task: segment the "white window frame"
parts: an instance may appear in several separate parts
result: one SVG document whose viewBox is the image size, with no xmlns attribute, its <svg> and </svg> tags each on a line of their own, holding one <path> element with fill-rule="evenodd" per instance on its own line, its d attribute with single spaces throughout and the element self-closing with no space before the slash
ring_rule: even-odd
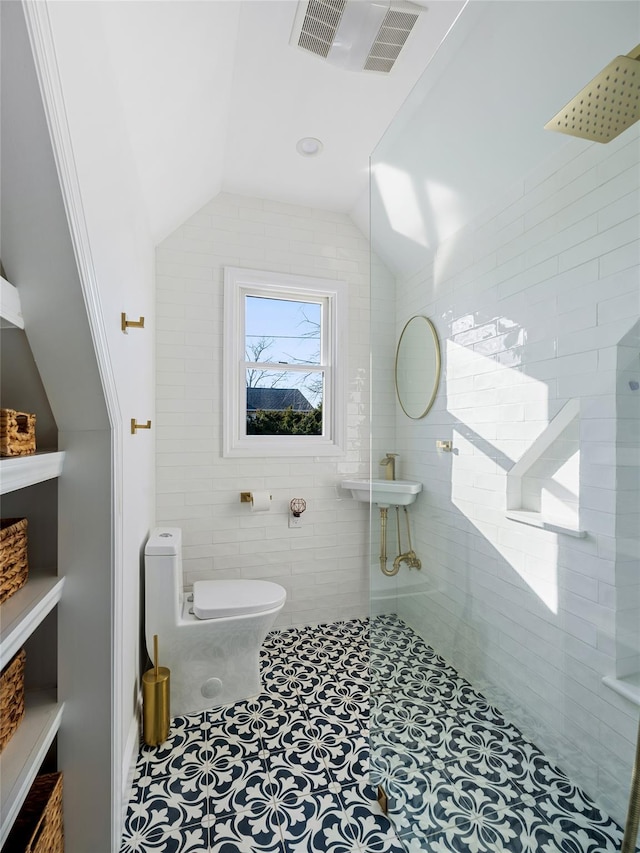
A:
<svg viewBox="0 0 640 853">
<path fill-rule="evenodd" d="M 343 456 L 346 452 L 346 411 L 347 341 L 347 286 L 345 281 L 230 267 L 226 267 L 224 274 L 223 412 L 223 457 Z M 319 301 L 324 304 L 323 319 L 322 365 L 324 369 L 323 420 L 325 434 L 321 436 L 271 436 L 246 434 L 246 367 L 244 312 L 246 295 L 298 301 Z M 305 370 L 303 367 L 264 364 L 268 367 L 290 370 Z"/>
</svg>

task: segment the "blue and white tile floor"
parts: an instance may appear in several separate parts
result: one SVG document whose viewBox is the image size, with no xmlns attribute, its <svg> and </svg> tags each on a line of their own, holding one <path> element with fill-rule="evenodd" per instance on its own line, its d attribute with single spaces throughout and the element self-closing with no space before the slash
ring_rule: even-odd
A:
<svg viewBox="0 0 640 853">
<path fill-rule="evenodd" d="M 619 850 L 622 832 L 529 741 L 399 619 L 389 616 L 374 620 L 370 655 L 368 622 L 356 620 L 313 628 L 292 629 L 270 634 L 262 651 L 263 689 L 259 697 L 193 716 L 173 719 L 169 741 L 157 748 L 141 747 L 121 853 L 403 853 L 409 851 L 493 853 L 497 851 L 599 853 Z M 374 800 L 374 786 L 382 784 L 389 796 L 389 819 L 383 815 Z M 371 721 L 371 764 L 368 738 Z"/>
</svg>

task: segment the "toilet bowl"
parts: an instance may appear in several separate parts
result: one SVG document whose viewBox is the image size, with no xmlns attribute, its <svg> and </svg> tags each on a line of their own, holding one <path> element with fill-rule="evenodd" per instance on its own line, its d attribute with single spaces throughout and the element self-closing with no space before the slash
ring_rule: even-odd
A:
<svg viewBox="0 0 640 853">
<path fill-rule="evenodd" d="M 192 594 L 183 591 L 181 533 L 180 528 L 157 528 L 151 533 L 145 548 L 145 634 L 147 650 L 152 658 L 154 635 L 158 635 L 160 664 L 169 668 L 171 685 L 170 698 L 172 716 L 195 713 L 256 695 L 260 690 L 259 653 L 263 641 L 285 603 L 286 591 L 282 586 L 268 581 L 242 580 L 213 580 L 195 582 Z"/>
</svg>

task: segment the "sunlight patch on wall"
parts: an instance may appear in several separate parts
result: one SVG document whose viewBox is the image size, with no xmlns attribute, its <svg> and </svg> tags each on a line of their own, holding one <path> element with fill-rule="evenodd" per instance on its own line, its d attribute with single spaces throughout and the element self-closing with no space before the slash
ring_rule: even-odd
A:
<svg viewBox="0 0 640 853">
<path fill-rule="evenodd" d="M 451 501 L 492 546 L 497 559 L 501 558 L 522 580 L 551 612 L 558 613 L 557 535 L 552 532 L 522 528 L 506 520 L 504 514 L 507 504 L 507 475 L 514 463 L 548 425 L 548 389 L 546 384 L 497 361 L 488 340 L 498 337 L 500 321 L 468 316 L 457 328 L 460 342 L 446 340 L 447 408 L 457 421 L 453 434 L 454 453 L 451 459 Z M 572 458 L 561 478 L 572 483 L 576 464 Z M 517 341 L 523 329 L 515 329 Z M 511 323 L 507 320 L 501 324 L 506 327 Z"/>
<path fill-rule="evenodd" d="M 460 198 L 459 194 L 444 184 L 432 180 L 425 182 L 424 189 L 427 209 L 431 212 L 431 218 L 436 236 L 438 245 L 455 233 L 461 228 L 464 222 L 460 206 Z"/>
<path fill-rule="evenodd" d="M 424 219 L 412 177 L 406 171 L 384 163 L 379 163 L 372 166 L 373 179 L 376 182 L 391 229 L 424 247 L 429 245 Z"/>
<path fill-rule="evenodd" d="M 512 347 L 519 347 L 525 331 L 521 328 L 513 329 L 506 335 L 500 333 L 500 325 L 511 322 L 500 319 L 482 320 L 468 314 L 465 330 L 460 324 L 454 340 L 446 340 L 447 410 L 479 436 L 491 444 L 498 455 L 506 458 L 510 466 L 548 425 L 548 389 L 545 383 L 497 360 Z"/>
<path fill-rule="evenodd" d="M 490 544 L 496 553 L 522 580 L 552 613 L 558 614 L 558 603 L 557 534 L 549 532 L 520 530 L 506 522 L 502 513 L 506 488 L 506 471 L 493 473 L 494 484 L 491 490 L 482 487 L 488 478 L 482 469 L 491 468 L 491 460 L 483 456 L 461 431 L 453 429 L 453 444 L 457 451 L 452 457 L 451 482 L 451 499 L 453 504 Z"/>
</svg>

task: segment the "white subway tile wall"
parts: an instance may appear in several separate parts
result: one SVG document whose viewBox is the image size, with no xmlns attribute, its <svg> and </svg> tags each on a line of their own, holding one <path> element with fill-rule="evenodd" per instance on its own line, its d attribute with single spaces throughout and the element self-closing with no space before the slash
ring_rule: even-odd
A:
<svg viewBox="0 0 640 853">
<path fill-rule="evenodd" d="M 189 585 L 202 578 L 270 578 L 287 589 L 287 601 L 276 627 L 310 625 L 368 615 L 369 566 L 366 504 L 357 503 L 338 486 L 341 479 L 352 475 L 368 476 L 370 452 L 370 410 L 369 325 L 370 321 L 369 244 L 346 215 L 222 193 L 210 202 L 161 244 L 157 251 L 158 346 L 157 351 L 157 524 L 179 526 L 183 529 L 185 583 Z M 226 265 L 347 280 L 349 292 L 348 450 L 345 456 L 332 458 L 228 459 L 221 456 L 223 270 Z M 272 495 L 272 511 L 252 514 L 248 505 L 240 503 L 240 491 L 269 490 Z M 308 504 L 299 529 L 288 528 L 289 502 L 293 497 L 303 497 Z M 376 264 L 378 278 L 391 280 L 381 263 Z"/>
<path fill-rule="evenodd" d="M 401 455 L 404 475 L 423 481 L 425 490 L 413 508 L 414 546 L 423 562 L 422 572 L 403 572 L 389 587 L 400 616 L 506 712 L 511 711 L 517 723 L 616 819 L 624 822 L 639 708 L 602 684 L 602 676 L 640 672 L 639 466 L 640 458 L 640 298 L 639 135 L 637 126 L 607 146 L 568 140 L 560 152 L 492 203 L 488 211 L 440 247 L 429 266 L 396 284 L 396 338 L 411 313 L 428 315 L 438 328 L 443 354 L 443 378 L 433 411 L 422 421 L 410 421 L 396 408 L 396 449 Z M 550 459 L 540 460 L 524 495 L 529 508 L 560 506 L 588 532 L 582 540 L 506 520 L 507 472 L 570 398 L 581 400 L 579 431 L 562 444 L 557 477 Z M 436 439 L 453 439 L 454 453 L 437 452 Z M 579 468 L 562 468 L 579 443 Z M 380 434 L 389 435 L 387 411 L 380 418 Z M 373 436 L 377 447 L 377 411 L 374 407 Z"/>
</svg>

